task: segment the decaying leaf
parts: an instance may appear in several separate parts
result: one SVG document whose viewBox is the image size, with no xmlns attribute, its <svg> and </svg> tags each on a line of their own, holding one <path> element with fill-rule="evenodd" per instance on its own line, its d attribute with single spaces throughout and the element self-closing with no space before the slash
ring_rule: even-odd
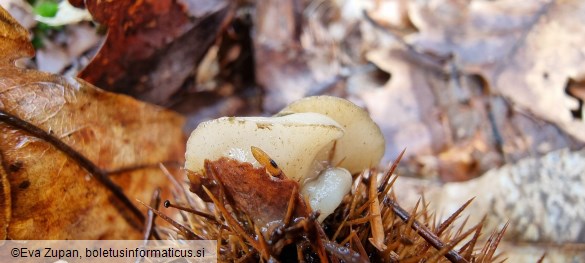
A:
<svg viewBox="0 0 585 263">
<path fill-rule="evenodd" d="M 14 60 L 33 55 L 33 49 L 28 40 L 28 32 L 14 21 L 5 10 L 0 8 L 0 189 L 1 198 L 0 221 L 0 238 L 23 239 L 140 239 L 143 220 L 142 211 L 138 209 L 135 200 L 150 200 L 150 195 L 156 187 L 166 188 L 167 180 L 157 166 L 160 162 L 181 162 L 184 149 L 184 139 L 181 129 L 184 120 L 174 113 L 136 101 L 126 96 L 111 94 L 100 90 L 82 80 L 62 77 L 14 66 Z"/>
<path fill-rule="evenodd" d="M 203 58 L 208 48 L 213 44 L 225 23 L 230 20 L 231 2 L 222 0 L 211 1 L 203 0 L 186 0 L 160 1 L 156 0 L 134 1 L 104 1 L 86 0 L 85 4 L 95 20 L 108 26 L 108 34 L 107 39 L 99 52 L 89 65 L 78 76 L 98 86 L 108 90 L 132 95 L 143 100 L 161 104 L 166 102 L 184 86 L 186 79 L 194 74 L 197 65 Z"/>
<path fill-rule="evenodd" d="M 203 182 L 211 182 L 211 180 L 216 180 L 220 183 L 221 187 L 207 183 L 200 185 L 212 189 L 213 196 L 220 196 L 222 189 L 226 197 L 233 202 L 235 206 L 253 219 L 257 225 L 267 227 L 269 223 L 280 222 L 284 221 L 289 202 L 293 194 L 294 206 L 293 217 L 308 217 L 309 211 L 299 194 L 300 184 L 294 180 L 286 178 L 276 178 L 268 174 L 264 168 L 255 168 L 249 163 L 244 163 L 228 158 L 223 157 L 215 161 L 206 160 L 205 165 L 206 175 L 194 175 L 190 177 Z M 201 196 L 207 196 L 195 186 L 191 188 Z"/>
<path fill-rule="evenodd" d="M 339 64 L 335 59 L 336 53 L 327 32 L 316 22 L 321 19 L 326 19 L 331 14 L 326 14 L 329 3 L 323 2 L 324 6 L 317 5 L 307 6 L 307 2 L 298 0 L 273 1 L 269 0 L 258 0 L 256 4 L 256 33 L 254 37 L 254 48 L 256 75 L 257 82 L 266 90 L 263 106 L 265 111 L 274 113 L 293 101 L 309 96 L 321 94 L 338 81 Z M 305 23 L 309 25 L 306 29 L 302 28 Z M 324 43 L 318 42 L 323 39 Z"/>
<path fill-rule="evenodd" d="M 362 91 L 360 95 L 368 106 L 372 118 L 380 125 L 386 139 L 387 156 L 395 156 L 402 151 L 401 144 L 408 145 L 409 154 L 428 155 L 444 147 L 448 142 L 438 114 L 439 110 L 433 94 L 435 86 L 444 87 L 445 83 L 441 79 L 441 75 L 428 68 L 414 66 L 413 59 L 405 51 L 381 49 L 368 52 L 366 57 L 384 71 L 392 73 L 393 77 L 382 87 Z"/>
<path fill-rule="evenodd" d="M 0 169 L 0 237 L 5 238 L 7 237 L 7 232 L 12 213 L 11 210 L 10 183 L 8 180 L 8 176 L 4 169 Z M 0 154 L 0 163 L 3 163 L 2 157 Z"/>
<path fill-rule="evenodd" d="M 407 146 L 412 158 L 408 159 L 411 171 L 419 171 L 427 175 L 438 174 L 446 181 L 459 181 L 475 177 L 488 170 L 505 162 L 513 162 L 529 156 L 544 154 L 550 151 L 567 147 L 574 149 L 583 146 L 583 141 L 570 130 L 558 128 L 551 120 L 517 103 L 515 98 L 524 99 L 522 88 L 529 93 L 541 94 L 544 102 L 546 90 L 530 86 L 525 86 L 515 91 L 518 95 L 511 97 L 495 89 L 486 69 L 493 67 L 505 67 L 503 52 L 515 46 L 530 45 L 538 40 L 525 40 L 505 30 L 525 30 L 534 17 L 530 15 L 530 4 L 518 5 L 511 3 L 502 9 L 515 11 L 502 17 L 519 19 L 515 23 L 499 24 L 489 15 L 480 12 L 488 12 L 472 4 L 469 8 L 479 13 L 470 15 L 460 11 L 465 9 L 467 5 L 456 2 L 436 7 L 422 0 L 409 13 L 421 32 L 404 38 L 404 42 L 369 50 L 365 56 L 382 70 L 393 76 L 381 89 L 366 89 L 360 92 L 373 117 L 380 124 L 387 139 L 389 154 L 396 154 L 402 146 Z M 501 73 L 515 79 L 509 81 L 516 89 L 529 73 L 508 74 L 503 68 Z M 577 116 L 571 123 L 578 126 L 583 122 L 578 119 L 579 110 L 574 107 L 562 109 L 557 107 L 554 111 L 562 111 L 566 114 Z M 478 30 L 483 22 L 487 28 L 499 26 L 502 34 L 487 30 Z M 579 98 L 574 86 L 567 90 L 572 97 Z M 563 97 L 571 98 L 564 94 L 566 83 L 557 87 Z M 484 43 L 503 45 L 499 48 L 482 46 Z M 574 78 L 565 75 L 565 83 Z M 384 29 L 379 29 L 387 35 L 392 34 Z M 496 42 L 501 38 L 505 38 L 505 42 Z M 484 76 L 488 82 L 482 81 Z M 557 67 L 551 64 L 549 68 Z"/>
<path fill-rule="evenodd" d="M 585 3 L 577 0 L 556 1 L 552 0 L 522 2 L 507 0 L 504 1 L 473 1 L 469 2 L 455 1 L 432 1 L 420 1 L 411 6 L 411 19 L 421 33 L 412 38 L 412 43 L 422 50 L 443 55 L 452 54 L 458 67 L 469 73 L 479 74 L 486 79 L 492 92 L 503 95 L 516 106 L 542 119 L 555 124 L 572 136 L 585 142 L 585 123 L 581 120 L 573 118 L 571 110 L 578 107 L 578 102 L 564 91 L 570 79 L 580 79 L 585 73 L 585 56 L 582 48 L 585 34 Z"/>
</svg>

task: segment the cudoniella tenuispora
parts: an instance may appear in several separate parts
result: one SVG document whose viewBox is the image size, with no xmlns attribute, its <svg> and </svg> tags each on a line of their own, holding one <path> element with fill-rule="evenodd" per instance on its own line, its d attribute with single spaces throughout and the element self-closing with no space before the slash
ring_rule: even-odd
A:
<svg viewBox="0 0 585 263">
<path fill-rule="evenodd" d="M 343 196 L 350 191 L 352 181 L 351 174 L 358 173 L 365 169 L 378 165 L 384 152 L 385 142 L 379 127 L 374 123 L 365 110 L 344 99 L 327 96 L 316 96 L 302 99 L 291 104 L 273 117 L 225 117 L 201 123 L 192 133 L 187 143 L 186 161 L 185 168 L 193 172 L 202 173 L 205 159 L 214 160 L 224 156 L 259 166 L 251 151 L 252 146 L 257 147 L 270 156 L 286 176 L 301 183 L 301 194 L 307 195 L 312 209 L 321 211 L 321 221 L 339 205 Z"/>
</svg>

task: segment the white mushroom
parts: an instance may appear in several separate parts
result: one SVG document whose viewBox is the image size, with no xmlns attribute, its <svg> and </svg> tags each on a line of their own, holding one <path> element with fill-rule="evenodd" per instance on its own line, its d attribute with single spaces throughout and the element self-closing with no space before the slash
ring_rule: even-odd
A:
<svg viewBox="0 0 585 263">
<path fill-rule="evenodd" d="M 201 123 L 192 133 L 187 143 L 186 162 L 185 168 L 195 172 L 202 172 L 205 159 L 214 160 L 224 156 L 258 165 L 251 151 L 252 146 L 257 147 L 270 156 L 278 165 L 288 178 L 298 181 L 301 185 L 301 194 L 308 198 L 312 208 L 321 212 L 319 219 L 321 222 L 337 208 L 346 194 L 350 192 L 352 181 L 351 174 L 360 172 L 365 169 L 378 165 L 384 151 L 384 140 L 379 128 L 364 110 L 347 100 L 325 96 L 317 96 L 304 99 L 294 102 L 274 117 L 225 117 Z M 339 164 L 340 168 L 330 168 Z"/>
<path fill-rule="evenodd" d="M 331 118 L 341 125 L 345 132 L 344 136 L 337 141 L 334 154 L 331 163 L 347 169 L 352 174 L 358 173 L 368 168 L 374 167 L 378 165 L 385 151 L 385 140 L 377 124 L 373 121 L 365 110 L 349 101 L 341 98 L 329 96 L 316 96 L 309 97 L 293 102 L 280 112 L 277 116 L 282 116 L 293 113 L 311 112 L 323 114 Z"/>
<path fill-rule="evenodd" d="M 301 194 L 307 197 L 311 207 L 315 210 L 319 210 L 321 214 L 319 215 L 318 220 L 321 222 L 337 208 L 346 194 L 351 190 L 352 180 L 352 176 L 346 169 L 334 167 L 336 168 L 327 168 L 326 170 L 322 171 L 318 178 L 309 181 L 304 184 L 301 190 Z"/>
<path fill-rule="evenodd" d="M 258 147 L 267 153 L 280 167 L 287 177 L 303 183 L 305 178 L 315 177 L 323 168 L 318 168 L 326 161 L 335 140 L 343 137 L 343 129 L 333 120 L 321 114 L 313 113 L 302 113 L 278 117 L 225 117 L 201 123 L 192 133 L 187 143 L 186 160 L 185 168 L 195 172 L 203 171 L 204 159 L 215 160 L 223 156 L 229 157 L 244 162 L 257 163 L 251 153 L 251 146 Z"/>
</svg>

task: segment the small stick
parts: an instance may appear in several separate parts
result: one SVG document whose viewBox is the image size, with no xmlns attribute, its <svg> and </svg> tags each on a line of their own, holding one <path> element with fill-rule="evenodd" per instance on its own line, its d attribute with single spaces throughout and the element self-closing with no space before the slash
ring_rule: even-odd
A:
<svg viewBox="0 0 585 263">
<path fill-rule="evenodd" d="M 203 238 L 199 236 L 190 229 L 177 222 L 164 214 L 148 205 L 144 204 L 141 200 L 136 200 L 140 203 L 156 214 L 164 220 L 168 222 L 178 229 L 185 237 L 195 240 L 203 240 Z"/>
<path fill-rule="evenodd" d="M 143 234 L 143 238 L 145 241 L 150 239 L 152 235 L 155 239 L 159 240 L 161 239 L 157 232 L 153 230 L 155 218 L 156 218 L 156 214 L 151 210 L 148 210 L 146 219 L 145 224 L 145 229 Z M 160 187 L 158 187 L 153 191 L 153 195 L 152 195 L 150 204 L 152 208 L 158 209 L 161 200 L 160 195 L 161 191 Z"/>
<path fill-rule="evenodd" d="M 174 208 L 187 212 L 200 216 L 212 221 L 217 224 L 221 224 L 213 215 L 203 212 L 190 208 L 177 205 L 172 203 L 168 200 L 166 200 L 163 204 L 165 208 L 169 208 L 170 207 Z"/>
</svg>

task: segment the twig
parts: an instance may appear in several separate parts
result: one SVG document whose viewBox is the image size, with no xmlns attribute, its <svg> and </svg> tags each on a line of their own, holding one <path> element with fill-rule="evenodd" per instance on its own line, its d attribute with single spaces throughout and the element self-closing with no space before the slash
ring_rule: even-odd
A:
<svg viewBox="0 0 585 263">
<path fill-rule="evenodd" d="M 152 210 L 148 210 L 147 213 L 143 238 L 146 241 L 150 239 L 151 235 L 156 239 L 159 240 L 161 239 L 157 232 L 153 231 L 154 221 L 156 217 L 156 215 Z M 161 191 L 160 187 L 157 187 L 154 191 L 151 200 L 150 204 L 152 208 L 158 209 L 161 200 L 160 195 Z"/>
<path fill-rule="evenodd" d="M 165 208 L 169 208 L 170 207 L 187 212 L 195 215 L 200 216 L 214 222 L 215 223 L 219 225 L 224 225 L 216 219 L 213 215 L 200 211 L 190 208 L 177 205 L 172 203 L 168 200 L 166 200 L 163 204 Z"/>
<path fill-rule="evenodd" d="M 199 236 L 190 229 L 177 222 L 164 214 L 148 205 L 144 204 L 142 201 L 138 200 L 137 201 L 146 207 L 164 220 L 170 223 L 171 224 L 181 232 L 185 237 L 190 239 L 193 240 L 204 240 L 203 238 Z"/>
</svg>

